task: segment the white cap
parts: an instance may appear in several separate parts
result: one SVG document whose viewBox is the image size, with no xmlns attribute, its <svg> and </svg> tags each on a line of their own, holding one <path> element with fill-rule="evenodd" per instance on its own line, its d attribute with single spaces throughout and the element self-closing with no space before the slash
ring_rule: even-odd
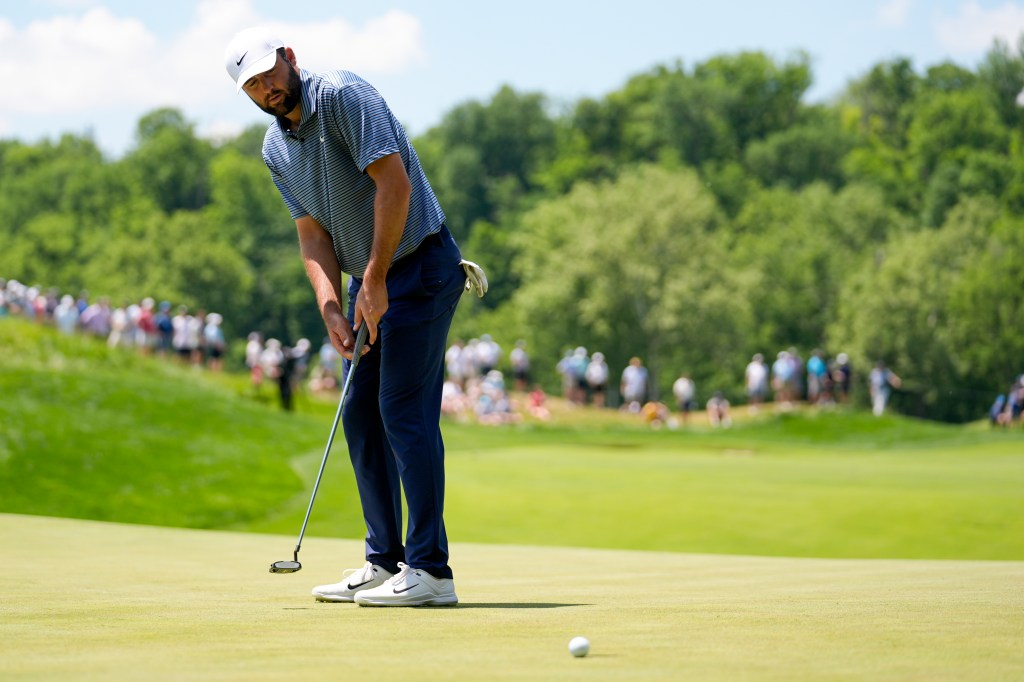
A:
<svg viewBox="0 0 1024 682">
<path fill-rule="evenodd" d="M 229 75 L 236 84 L 236 92 L 240 91 L 245 82 L 255 75 L 272 69 L 276 63 L 276 53 L 279 48 L 284 47 L 283 41 L 271 34 L 267 29 L 260 27 L 253 27 L 241 31 L 232 39 L 225 50 L 225 67 Z"/>
</svg>

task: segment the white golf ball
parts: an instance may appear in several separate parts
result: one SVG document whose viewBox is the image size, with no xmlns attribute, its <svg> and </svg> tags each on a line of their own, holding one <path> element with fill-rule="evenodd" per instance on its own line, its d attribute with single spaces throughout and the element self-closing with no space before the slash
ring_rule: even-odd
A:
<svg viewBox="0 0 1024 682">
<path fill-rule="evenodd" d="M 582 657 L 588 654 L 590 647 L 590 643 L 588 639 L 582 636 L 578 636 L 571 639 L 568 646 L 569 652 L 575 657 Z"/>
</svg>

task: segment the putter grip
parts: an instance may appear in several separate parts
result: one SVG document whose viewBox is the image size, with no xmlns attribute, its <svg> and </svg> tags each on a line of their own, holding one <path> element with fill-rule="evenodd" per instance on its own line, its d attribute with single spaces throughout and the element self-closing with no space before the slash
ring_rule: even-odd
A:
<svg viewBox="0 0 1024 682">
<path fill-rule="evenodd" d="M 368 328 L 364 321 L 357 333 L 353 351 L 353 356 L 351 365 L 351 369 L 354 369 L 362 355 L 362 348 L 366 343 L 368 332 Z"/>
</svg>

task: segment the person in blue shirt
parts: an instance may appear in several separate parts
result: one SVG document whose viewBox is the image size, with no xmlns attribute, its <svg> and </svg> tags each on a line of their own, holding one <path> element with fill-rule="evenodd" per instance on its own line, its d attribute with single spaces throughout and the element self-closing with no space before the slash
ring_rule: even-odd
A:
<svg viewBox="0 0 1024 682">
<path fill-rule="evenodd" d="M 341 415 L 367 529 L 365 565 L 347 572 L 340 582 L 312 589 L 318 601 L 353 602 L 366 606 L 456 605 L 444 520 L 444 450 L 439 423 L 447 333 L 463 288 L 474 285 L 482 296 L 487 283 L 476 265 L 464 261 L 445 223 L 445 217 L 403 127 L 377 90 L 356 74 L 344 70 L 316 73 L 300 68 L 294 50 L 262 27 L 239 32 L 225 49 L 225 67 L 235 86 L 272 117 L 263 145 L 263 158 L 297 228 L 300 250 L 329 338 L 348 366 L 355 352 L 363 355 Z M 355 349 L 355 332 L 367 326 L 369 346 Z M 402 489 L 409 512 L 407 531 L 403 539 Z M 342 273 L 347 273 L 347 312 L 343 304 Z"/>
</svg>

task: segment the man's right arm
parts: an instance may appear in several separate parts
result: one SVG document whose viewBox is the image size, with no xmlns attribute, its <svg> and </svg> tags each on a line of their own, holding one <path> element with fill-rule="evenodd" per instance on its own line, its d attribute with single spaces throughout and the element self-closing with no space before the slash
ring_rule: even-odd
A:
<svg viewBox="0 0 1024 682">
<path fill-rule="evenodd" d="M 331 237 L 315 219 L 307 215 L 295 220 L 300 248 L 305 269 L 313 290 L 328 333 L 333 346 L 346 358 L 351 359 L 355 339 L 350 325 L 344 314 L 341 291 L 341 274 Z"/>
</svg>

